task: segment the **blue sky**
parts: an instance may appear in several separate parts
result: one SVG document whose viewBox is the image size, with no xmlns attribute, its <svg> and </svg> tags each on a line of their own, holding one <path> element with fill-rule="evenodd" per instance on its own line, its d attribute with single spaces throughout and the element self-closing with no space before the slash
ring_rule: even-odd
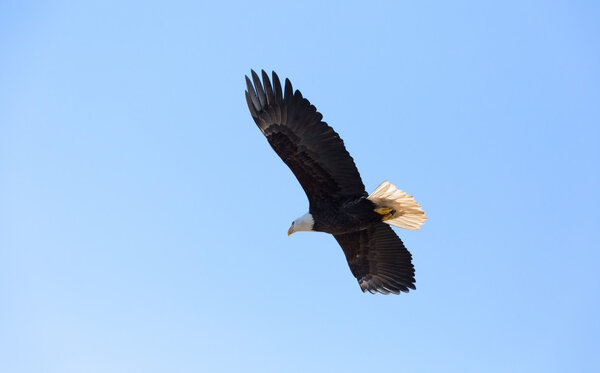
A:
<svg viewBox="0 0 600 373">
<path fill-rule="evenodd" d="M 371 372 L 599 372 L 600 256 L 600 127 L 600 6 L 594 1 L 414 2 L 170 2 L 5 2 L 0 3 L 0 366 L 2 372 Z M 245 105 L 243 76 L 251 69 L 275 70 L 305 94 L 343 138 L 370 192 L 385 178 L 417 197 L 430 218 L 421 231 L 396 230 L 414 256 L 418 291 L 398 296 L 373 296 L 361 292 L 332 236 L 314 233 L 285 234 L 290 222 L 309 208 L 301 187 L 256 128 Z"/>
</svg>

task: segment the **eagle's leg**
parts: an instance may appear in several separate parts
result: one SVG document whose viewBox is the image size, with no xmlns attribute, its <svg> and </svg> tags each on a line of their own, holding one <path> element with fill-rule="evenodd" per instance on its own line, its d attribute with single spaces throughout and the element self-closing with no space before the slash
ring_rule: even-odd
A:
<svg viewBox="0 0 600 373">
<path fill-rule="evenodd" d="M 380 207 L 373 210 L 376 212 L 381 215 L 382 215 L 382 221 L 384 221 L 395 218 L 397 216 L 397 212 L 394 209 L 385 207 Z"/>
</svg>

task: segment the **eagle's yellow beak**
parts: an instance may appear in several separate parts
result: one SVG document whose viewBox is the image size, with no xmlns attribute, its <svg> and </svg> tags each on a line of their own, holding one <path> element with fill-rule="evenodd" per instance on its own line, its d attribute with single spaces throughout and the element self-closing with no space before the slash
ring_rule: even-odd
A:
<svg viewBox="0 0 600 373">
<path fill-rule="evenodd" d="M 293 230 L 293 226 L 291 226 L 288 230 L 288 236 L 289 236 L 296 231 Z"/>
</svg>

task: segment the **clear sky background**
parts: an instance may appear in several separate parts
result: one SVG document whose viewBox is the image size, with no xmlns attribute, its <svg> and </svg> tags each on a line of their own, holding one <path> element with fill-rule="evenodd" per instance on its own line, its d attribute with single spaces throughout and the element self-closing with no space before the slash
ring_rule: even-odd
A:
<svg viewBox="0 0 600 373">
<path fill-rule="evenodd" d="M 600 5 L 595 1 L 478 1 L 184 2 L 33 2 L 0 2 L 0 372 L 600 372 L 600 149 Z M 414 256 L 418 290 L 401 296 L 363 294 L 348 268 L 341 249 L 330 235 L 314 233 L 285 234 L 292 220 L 308 211 L 302 189 L 253 123 L 245 103 L 243 77 L 252 69 L 276 70 L 281 77 L 289 77 L 340 134 L 354 158 L 369 192 L 385 178 L 417 197 L 430 218 L 420 231 L 396 230 Z"/>
</svg>

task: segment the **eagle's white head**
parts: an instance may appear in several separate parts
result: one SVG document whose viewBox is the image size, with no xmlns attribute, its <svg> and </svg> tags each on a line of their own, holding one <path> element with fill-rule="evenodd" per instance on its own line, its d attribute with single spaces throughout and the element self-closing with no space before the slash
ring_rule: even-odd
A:
<svg viewBox="0 0 600 373">
<path fill-rule="evenodd" d="M 288 236 L 295 232 L 300 231 L 311 231 L 313 230 L 314 220 L 311 214 L 307 213 L 293 221 L 291 226 L 288 231 Z"/>
</svg>

